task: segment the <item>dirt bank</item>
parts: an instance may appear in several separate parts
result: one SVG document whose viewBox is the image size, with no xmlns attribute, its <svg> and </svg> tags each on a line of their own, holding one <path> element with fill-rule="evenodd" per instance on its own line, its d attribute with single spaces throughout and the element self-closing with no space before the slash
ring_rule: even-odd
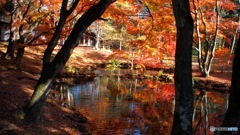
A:
<svg viewBox="0 0 240 135">
<path fill-rule="evenodd" d="M 15 68 L 10 60 L 2 58 L 0 60 L 0 134 L 66 134 L 79 134 L 84 133 L 88 134 L 88 127 L 87 120 L 78 112 L 61 106 L 57 103 L 48 99 L 44 107 L 43 118 L 40 123 L 36 124 L 29 122 L 27 122 L 19 118 L 18 111 L 20 109 L 29 101 L 34 89 L 34 87 L 40 75 L 43 52 L 44 52 L 44 47 L 27 47 L 22 63 L 20 70 Z M 100 63 L 106 61 L 106 57 L 111 54 L 111 51 L 103 50 L 95 50 L 94 48 L 84 47 L 77 47 L 74 52 L 70 59 L 67 63 L 67 65 L 81 66 L 85 66 L 90 65 L 94 63 Z M 0 55 L 6 51 L 6 46 L 0 44 Z"/>
</svg>

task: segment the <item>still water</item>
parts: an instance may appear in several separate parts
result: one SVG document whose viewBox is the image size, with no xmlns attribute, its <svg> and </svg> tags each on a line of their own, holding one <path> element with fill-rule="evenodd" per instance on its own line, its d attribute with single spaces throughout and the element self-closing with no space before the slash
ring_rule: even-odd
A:
<svg viewBox="0 0 240 135">
<path fill-rule="evenodd" d="M 148 80 L 142 80 L 123 77 L 128 71 L 124 70 L 98 70 L 95 72 L 99 75 L 93 81 L 85 82 L 77 82 L 77 79 L 71 78 L 65 79 L 66 83 L 54 86 L 54 90 L 58 92 L 59 96 L 54 96 L 62 101 L 62 105 L 66 107 L 73 107 L 77 108 L 88 118 L 92 134 L 97 135 L 147 135 L 170 134 L 173 120 L 174 106 L 174 85 L 156 81 Z M 208 92 L 200 92 L 196 91 L 195 99 L 194 128 L 195 134 L 211 134 L 208 128 L 211 126 L 220 126 L 223 118 L 223 114 L 226 108 L 227 94 Z M 152 71 L 151 74 L 155 74 Z"/>
</svg>

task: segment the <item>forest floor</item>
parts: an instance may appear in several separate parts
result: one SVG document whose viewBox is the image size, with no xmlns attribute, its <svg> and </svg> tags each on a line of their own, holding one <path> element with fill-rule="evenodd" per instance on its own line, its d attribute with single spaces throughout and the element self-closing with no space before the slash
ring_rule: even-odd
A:
<svg viewBox="0 0 240 135">
<path fill-rule="evenodd" d="M 84 117 L 81 113 L 61 106 L 58 102 L 52 101 L 48 99 L 44 107 L 43 114 L 43 118 L 40 123 L 35 123 L 27 122 L 21 119 L 19 113 L 21 108 L 23 108 L 30 99 L 34 89 L 36 83 L 40 76 L 41 66 L 41 61 L 43 54 L 43 47 L 27 47 L 22 61 L 22 65 L 20 70 L 15 68 L 10 59 L 0 58 L 0 134 L 75 134 L 88 134 L 88 126 Z M 93 63 L 101 63 L 105 61 L 107 56 L 111 54 L 111 51 L 104 50 L 98 51 L 92 48 L 86 47 L 77 47 L 74 52 L 70 59 L 67 63 L 67 65 L 82 66 L 87 66 Z M 0 56 L 6 51 L 6 47 L 0 44 Z"/>
<path fill-rule="evenodd" d="M 0 58 L 0 134 L 89 134 L 87 121 L 85 117 L 75 110 L 70 109 L 63 107 L 58 103 L 54 101 L 48 99 L 44 107 L 43 113 L 43 117 L 39 123 L 27 122 L 21 119 L 21 115 L 19 113 L 21 108 L 23 108 L 30 99 L 32 93 L 35 85 L 40 76 L 41 66 L 44 47 L 27 47 L 22 61 L 22 65 L 20 70 L 15 68 L 10 59 Z M 94 63 L 102 63 L 107 61 L 107 57 L 113 53 L 107 50 L 95 50 L 94 48 L 84 47 L 77 47 L 74 52 L 67 64 L 71 66 L 73 65 L 78 67 L 90 65 Z M 231 73 L 228 72 L 224 73 L 212 73 L 210 77 L 206 78 L 209 80 L 230 84 L 231 78 Z M 6 46 L 0 43 L 0 57 L 6 50 Z M 195 78 L 206 79 L 200 77 L 197 69 L 193 74 Z"/>
</svg>

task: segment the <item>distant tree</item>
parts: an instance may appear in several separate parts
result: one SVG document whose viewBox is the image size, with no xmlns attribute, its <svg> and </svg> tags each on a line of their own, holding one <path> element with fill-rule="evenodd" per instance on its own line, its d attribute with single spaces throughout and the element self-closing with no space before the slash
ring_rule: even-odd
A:
<svg viewBox="0 0 240 135">
<path fill-rule="evenodd" d="M 230 18 L 223 15 L 226 12 L 232 12 L 234 11 L 236 6 L 233 1 L 229 0 L 224 1 L 214 0 L 192 0 L 193 6 L 193 13 L 195 21 L 195 28 L 196 34 L 194 42 L 196 44 L 198 52 L 198 59 L 199 67 L 201 74 L 205 77 L 209 76 L 211 69 L 212 63 L 214 59 L 215 55 L 215 50 L 219 48 L 221 39 L 228 39 L 227 35 L 234 35 L 234 29 L 233 29 L 237 23 L 236 21 L 235 23 L 235 18 Z"/>
<path fill-rule="evenodd" d="M 7 50 L 5 54 L 5 57 L 9 57 L 13 59 L 14 59 L 14 63 L 19 67 L 24 53 L 24 48 L 33 44 L 34 42 L 39 41 L 40 38 L 47 33 L 46 30 L 47 28 L 43 26 L 45 25 L 46 26 L 46 22 L 47 18 L 53 14 L 53 10 L 52 8 L 48 10 L 42 10 L 43 4 L 43 3 L 36 0 L 19 1 L 17 0 L 7 0 L 5 4 L 5 8 L 9 10 L 6 10 L 11 13 L 10 29 L 9 41 Z M 15 50 L 17 50 L 17 54 L 15 59 Z M 50 34 L 51 28 L 47 27 Z M 11 7 L 12 6 L 14 8 L 9 8 L 9 6 Z M 47 23 L 50 23 L 49 20 Z M 55 12 L 57 12 L 56 9 Z"/>
<path fill-rule="evenodd" d="M 238 132 L 239 134 L 240 126 L 240 89 L 240 52 L 240 36 L 239 36 L 234 58 L 233 63 L 233 68 L 231 85 L 229 103 L 228 108 L 226 112 L 224 120 L 222 126 L 225 127 L 238 127 Z M 221 135 L 229 135 L 234 134 L 231 132 L 220 132 Z"/>
<path fill-rule="evenodd" d="M 10 32 L 10 36 L 9 43 L 5 56 L 11 56 L 14 60 L 15 66 L 20 67 L 22 57 L 23 57 L 25 47 L 34 46 L 45 45 L 49 42 L 49 44 L 58 44 L 69 35 L 69 30 L 71 30 L 73 25 L 72 24 L 76 22 L 77 18 L 79 18 L 78 13 L 79 15 L 84 8 L 80 6 L 76 8 L 78 4 L 79 0 L 75 1 L 68 2 L 67 7 L 71 6 L 72 7 L 66 15 L 60 15 L 61 1 L 62 0 L 52 1 L 26 0 L 26 1 L 12 0 L 12 4 L 16 7 L 12 12 Z M 14 53 L 16 49 L 17 51 L 16 59 Z M 53 36 L 55 29 L 57 34 Z M 51 37 L 57 37 L 58 41 Z M 63 22 L 63 24 L 59 24 L 57 22 Z M 85 3 L 90 5 L 91 7 L 91 3 Z M 72 13 L 74 9 L 74 15 Z M 61 12 L 64 14 L 67 12 Z"/>
<path fill-rule="evenodd" d="M 48 44 L 48 47 L 44 54 L 42 71 L 41 74 L 40 78 L 37 83 L 35 87 L 35 89 L 30 101 L 29 102 L 25 109 L 25 119 L 27 119 L 33 121 L 38 121 L 40 118 L 42 110 L 44 104 L 51 87 L 53 82 L 58 74 L 63 68 L 66 63 L 70 57 L 75 47 L 77 46 L 82 35 L 90 25 L 102 15 L 110 4 L 116 1 L 112 0 L 100 0 L 99 2 L 93 5 L 78 19 L 71 32 L 67 39 L 62 47 L 55 56 L 51 62 L 51 58 L 52 54 L 55 44 Z M 60 12 L 66 12 L 61 15 L 66 15 L 70 10 L 67 6 L 68 0 L 63 0 L 62 7 L 62 11 Z M 60 26 L 60 21 L 59 24 Z"/>
<path fill-rule="evenodd" d="M 51 12 L 41 12 L 41 3 L 37 3 L 37 2 L 33 0 L 29 0 L 22 3 L 18 2 L 18 7 L 20 7 L 16 9 L 15 16 L 19 17 L 18 18 L 17 20 L 15 17 L 15 23 L 11 24 L 15 26 L 15 32 L 18 36 L 20 38 L 16 39 L 15 38 L 13 49 L 17 48 L 17 54 L 15 59 L 14 60 L 14 64 L 19 68 L 24 54 L 24 50 L 26 46 L 28 46 L 44 34 L 44 32 L 43 31 L 39 31 L 37 32 L 36 30 L 43 21 Z M 38 5 L 38 8 L 35 8 L 35 6 L 37 7 Z M 34 14 L 32 13 L 33 11 L 34 13 Z"/>
<path fill-rule="evenodd" d="M 174 74 L 175 86 L 175 103 L 174 120 L 172 128 L 172 134 L 175 135 L 191 135 L 192 133 L 192 125 L 193 109 L 193 105 L 194 97 L 192 85 L 192 55 L 193 31 L 193 20 L 191 16 L 190 11 L 189 1 L 187 0 L 172 0 L 173 9 L 174 13 L 177 30 L 177 40 L 176 44 L 175 63 L 175 70 Z"/>
</svg>

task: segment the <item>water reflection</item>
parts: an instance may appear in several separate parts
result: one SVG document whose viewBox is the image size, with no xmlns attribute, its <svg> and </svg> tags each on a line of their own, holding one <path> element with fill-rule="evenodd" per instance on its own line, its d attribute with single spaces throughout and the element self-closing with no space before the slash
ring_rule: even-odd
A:
<svg viewBox="0 0 240 135">
<path fill-rule="evenodd" d="M 130 79 L 122 77 L 122 71 L 118 70 L 109 71 L 105 70 L 96 71 L 99 76 L 94 79 L 93 81 L 75 84 L 71 84 L 71 82 L 77 82 L 73 79 L 65 80 L 69 83 L 54 86 L 55 91 L 55 95 L 60 94 L 59 96 L 55 96 L 55 99 L 62 101 L 62 105 L 68 107 L 77 107 L 89 120 L 92 133 L 98 135 L 114 134 L 125 135 L 145 135 L 170 134 L 173 120 L 174 104 L 174 89 L 173 84 L 166 84 L 161 82 L 149 80 Z M 193 127 L 195 134 L 212 134 L 209 130 L 209 126 L 220 126 L 223 119 L 223 115 L 226 109 L 227 102 L 227 95 L 221 93 L 201 91 L 196 91 L 195 96 L 194 123 Z"/>
<path fill-rule="evenodd" d="M 195 96 L 195 104 L 193 120 L 194 121 L 193 126 L 194 128 L 193 133 L 197 135 L 204 135 L 202 134 L 209 135 L 214 134 L 214 133 L 210 131 L 210 126 L 219 127 L 221 127 L 221 124 L 224 118 L 224 114 L 227 108 L 228 104 L 228 94 L 224 93 L 215 92 L 211 91 L 196 91 Z"/>
</svg>

